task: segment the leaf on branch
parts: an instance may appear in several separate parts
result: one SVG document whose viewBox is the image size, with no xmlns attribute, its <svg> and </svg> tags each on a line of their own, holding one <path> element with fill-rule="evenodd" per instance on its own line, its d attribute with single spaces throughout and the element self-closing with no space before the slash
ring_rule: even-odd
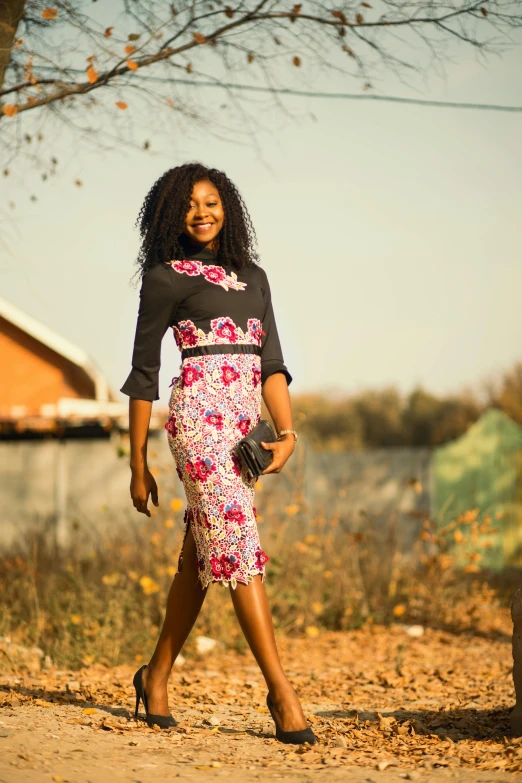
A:
<svg viewBox="0 0 522 783">
<path fill-rule="evenodd" d="M 292 12 L 290 18 L 293 23 L 297 17 L 300 13 L 302 6 L 302 4 L 295 4 L 292 9 Z"/>
<path fill-rule="evenodd" d="M 166 102 L 169 106 L 174 107 L 175 105 L 174 101 L 170 98 L 166 99 Z"/>
<path fill-rule="evenodd" d="M 76 179 L 74 183 L 77 187 L 81 187 L 83 186 L 83 182 L 79 179 Z M 72 620 L 72 617 L 79 617 L 76 615 L 72 615 L 71 618 Z"/>
<path fill-rule="evenodd" d="M 281 41 L 278 37 L 274 37 L 273 39 L 275 44 L 277 45 L 281 45 Z"/>
<path fill-rule="evenodd" d="M 193 67 L 191 63 L 187 63 L 186 68 L 186 72 L 190 74 L 191 72 L 192 74 Z"/>
<path fill-rule="evenodd" d="M 55 8 L 46 8 L 42 13 L 42 18 L 46 20 L 52 20 L 56 19 L 58 14 L 58 10 Z"/>
<path fill-rule="evenodd" d="M 354 57 L 356 56 L 354 51 L 347 45 L 345 44 L 343 47 L 343 51 L 345 51 L 349 56 Z"/>
<path fill-rule="evenodd" d="M 362 14 L 358 13 L 356 16 L 356 20 L 357 24 L 361 24 L 364 22 L 364 18 Z"/>
<path fill-rule="evenodd" d="M 121 109 L 119 110 L 124 110 L 128 108 L 128 104 L 122 101 L 117 101 L 115 104 L 117 108 Z"/>
<path fill-rule="evenodd" d="M 124 50 L 127 55 L 130 55 L 136 51 L 136 47 L 134 45 L 130 44 L 125 46 Z"/>
<path fill-rule="evenodd" d="M 8 104 L 3 107 L 3 114 L 10 118 L 17 114 L 18 110 L 17 105 Z"/>
<path fill-rule="evenodd" d="M 107 38 L 111 37 L 112 33 L 112 32 L 114 28 L 112 26 L 107 28 L 106 29 L 104 33 L 104 37 Z"/>
<path fill-rule="evenodd" d="M 150 147 L 150 142 L 147 140 L 145 140 L 143 145 L 143 149 L 146 150 L 148 150 Z"/>
<path fill-rule="evenodd" d="M 336 10 L 338 11 L 332 11 L 331 13 L 333 17 L 340 20 L 343 24 L 347 24 L 347 20 L 345 15 L 343 11 Z"/>
<path fill-rule="evenodd" d="M 141 34 L 140 34 L 133 33 L 128 35 L 128 40 L 131 41 L 138 41 L 141 36 Z"/>
<path fill-rule="evenodd" d="M 362 2 L 361 5 L 366 8 L 372 8 L 372 5 L 370 3 L 366 2 Z"/>
<path fill-rule="evenodd" d="M 486 17 L 488 16 L 488 12 L 486 8 L 485 7 L 481 7 L 480 10 L 483 16 Z"/>
<path fill-rule="evenodd" d="M 139 66 L 138 65 L 136 62 L 130 59 L 129 58 L 126 62 L 128 68 L 133 71 L 137 71 Z"/>
<path fill-rule="evenodd" d="M 297 56 L 294 56 L 292 61 L 295 67 L 300 67 L 301 63 L 301 59 Z"/>
<path fill-rule="evenodd" d="M 225 6 L 225 15 L 229 18 L 233 18 L 234 14 L 234 13 L 233 9 L 227 6 L 226 8 Z"/>
<path fill-rule="evenodd" d="M 193 36 L 196 43 L 200 44 L 204 44 L 206 43 L 206 39 L 204 35 L 203 34 L 198 32 L 194 32 Z"/>
<path fill-rule="evenodd" d="M 252 53 L 248 53 L 247 59 L 250 64 L 254 62 L 255 58 L 253 54 Z"/>
<path fill-rule="evenodd" d="M 91 64 L 87 70 L 87 75 L 88 81 L 92 84 L 96 82 L 98 78 L 99 74 L 98 73 L 92 64 Z"/>
</svg>

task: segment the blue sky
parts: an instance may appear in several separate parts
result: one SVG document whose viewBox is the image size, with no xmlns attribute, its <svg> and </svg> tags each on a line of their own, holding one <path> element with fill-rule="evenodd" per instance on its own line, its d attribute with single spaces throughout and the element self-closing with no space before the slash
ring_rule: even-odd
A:
<svg viewBox="0 0 522 783">
<path fill-rule="evenodd" d="M 165 169 L 194 158 L 226 170 L 244 194 L 258 233 L 263 263 L 270 278 L 285 358 L 294 378 L 294 391 L 350 392 L 393 384 L 405 393 L 419 383 L 438 394 L 479 386 L 484 379 L 496 376 L 522 357 L 520 217 L 521 212 L 522 114 L 514 114 L 316 99 L 288 99 L 289 117 L 271 117 L 253 145 L 238 144 L 232 130 L 225 141 L 202 129 L 185 136 L 174 127 L 148 128 L 141 134 L 166 151 L 153 157 L 125 150 L 104 153 L 78 148 L 64 136 L 65 172 L 51 183 L 40 184 L 29 165 L 14 179 L 3 181 L 2 207 L 12 198 L 17 209 L 1 213 L 9 241 L 1 250 L 0 283 L 2 295 L 88 351 L 117 390 L 129 371 L 138 293 L 129 283 L 138 245 L 134 221 L 148 188 Z M 422 96 L 392 82 L 380 85 L 384 92 L 437 99 L 522 104 L 522 50 L 520 46 L 484 67 L 462 49 L 459 62 L 448 67 L 445 81 L 431 78 Z M 180 362 L 171 335 L 165 336 L 161 388 L 163 403 Z M 330 90 L 354 90 L 338 75 L 327 82 Z M 73 185 L 77 176 L 85 183 L 81 189 Z M 28 197 L 33 190 L 39 198 L 34 204 Z"/>
</svg>

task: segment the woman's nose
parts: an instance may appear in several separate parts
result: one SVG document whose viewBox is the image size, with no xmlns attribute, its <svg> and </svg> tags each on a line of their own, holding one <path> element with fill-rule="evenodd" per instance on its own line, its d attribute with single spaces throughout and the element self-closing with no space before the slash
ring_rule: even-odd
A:
<svg viewBox="0 0 522 783">
<path fill-rule="evenodd" d="M 196 205 L 196 212 L 195 217 L 199 218 L 204 217 L 207 215 L 206 205 Z"/>
</svg>

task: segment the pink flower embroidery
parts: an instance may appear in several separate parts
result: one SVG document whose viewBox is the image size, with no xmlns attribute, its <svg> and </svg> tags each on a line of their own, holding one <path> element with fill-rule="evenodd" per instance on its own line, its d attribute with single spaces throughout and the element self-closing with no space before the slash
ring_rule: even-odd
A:
<svg viewBox="0 0 522 783">
<path fill-rule="evenodd" d="M 256 564 L 259 570 L 262 571 L 264 566 L 270 559 L 266 553 L 260 549 L 255 551 Z"/>
<path fill-rule="evenodd" d="M 216 466 L 214 461 L 209 457 L 202 458 L 198 457 L 193 465 L 193 469 L 197 477 L 201 481 L 206 481 L 212 473 L 216 470 Z"/>
<path fill-rule="evenodd" d="M 186 364 L 182 370 L 182 382 L 183 386 L 191 386 L 198 381 L 203 377 L 203 373 L 201 367 L 197 365 Z"/>
<path fill-rule="evenodd" d="M 240 524 L 244 523 L 246 519 L 246 516 L 243 512 L 242 506 L 236 501 L 231 502 L 233 503 L 222 504 L 220 507 L 220 511 L 223 515 L 226 520 L 236 522 Z"/>
<path fill-rule="evenodd" d="M 220 284 L 226 277 L 225 271 L 222 267 L 213 265 L 208 265 L 201 268 L 201 272 L 207 281 L 217 284 Z"/>
<path fill-rule="evenodd" d="M 178 323 L 177 330 L 174 326 L 175 336 L 178 331 L 180 343 L 177 338 L 176 340 L 179 348 L 190 347 L 197 345 L 199 337 L 198 336 L 197 330 L 193 322 L 189 320 L 190 321 L 182 321 Z"/>
<path fill-rule="evenodd" d="M 251 428 L 251 419 L 245 413 L 240 413 L 238 416 L 237 426 L 243 436 L 247 435 Z"/>
<path fill-rule="evenodd" d="M 227 317 L 223 317 L 216 319 L 211 320 L 211 327 L 213 332 L 216 337 L 216 342 L 236 343 L 238 339 L 237 328 L 233 321 Z"/>
<path fill-rule="evenodd" d="M 221 367 L 222 376 L 222 380 L 225 385 L 229 386 L 235 381 L 239 379 L 240 375 L 235 365 L 224 363 Z"/>
<path fill-rule="evenodd" d="M 165 428 L 171 437 L 173 438 L 176 436 L 178 429 L 176 423 L 176 416 L 173 414 L 171 414 L 165 425 Z"/>
<path fill-rule="evenodd" d="M 187 461 L 185 465 L 185 469 L 188 474 L 193 481 L 195 481 L 197 477 L 194 466 L 191 461 Z"/>
<path fill-rule="evenodd" d="M 200 274 L 202 265 L 200 261 L 194 260 L 186 260 L 171 261 L 171 265 L 177 272 L 186 274 L 190 276 L 196 276 Z"/>
<path fill-rule="evenodd" d="M 218 579 L 222 576 L 223 571 L 221 561 L 215 556 L 210 559 L 211 568 L 213 576 Z"/>
<path fill-rule="evenodd" d="M 254 387 L 257 387 L 261 382 L 261 370 L 257 369 L 258 368 L 253 368 L 253 383 Z"/>
<path fill-rule="evenodd" d="M 222 554 L 219 559 L 214 555 L 210 560 L 213 576 L 219 579 L 223 576 L 227 579 L 236 571 L 238 567 L 239 553 L 236 553 L 228 555 Z"/>
<path fill-rule="evenodd" d="M 240 476 L 242 471 L 241 464 L 238 457 L 234 454 L 232 456 L 232 465 L 233 471 L 236 476 Z"/>
<path fill-rule="evenodd" d="M 213 426 L 220 431 L 223 429 L 223 417 L 221 413 L 217 411 L 213 410 L 207 410 L 203 412 L 207 423 Z"/>
<path fill-rule="evenodd" d="M 232 290 L 241 291 L 245 290 L 247 284 L 238 280 L 236 273 L 232 272 L 229 276 L 222 267 L 215 265 L 202 265 L 200 261 L 184 259 L 185 260 L 173 260 L 169 262 L 173 269 L 178 272 L 186 274 L 190 276 L 196 276 L 202 274 L 208 282 L 219 285 L 226 291 Z"/>
<path fill-rule="evenodd" d="M 262 323 L 257 319 L 248 319 L 247 323 L 248 329 L 249 334 L 257 344 L 261 345 L 262 338 L 265 334 L 262 328 Z"/>
<path fill-rule="evenodd" d="M 175 325 L 171 328 L 173 328 L 173 333 L 177 348 L 181 351 L 183 347 L 181 334 L 177 327 Z"/>
</svg>

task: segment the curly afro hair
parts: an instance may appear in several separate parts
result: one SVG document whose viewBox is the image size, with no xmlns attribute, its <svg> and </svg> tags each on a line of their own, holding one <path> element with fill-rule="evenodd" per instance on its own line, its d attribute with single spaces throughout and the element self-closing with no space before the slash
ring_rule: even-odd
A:
<svg viewBox="0 0 522 783">
<path fill-rule="evenodd" d="M 156 181 L 146 196 L 136 223 L 139 227 L 142 240 L 137 262 L 141 276 L 154 265 L 185 257 L 183 234 L 185 219 L 189 209 L 191 196 L 194 185 L 201 180 L 209 180 L 218 189 L 224 209 L 224 224 L 219 236 L 217 255 L 218 261 L 230 264 L 237 269 L 257 263 L 259 259 L 256 248 L 257 239 L 249 213 L 239 192 L 224 172 L 196 163 L 188 163 L 169 170 Z"/>
</svg>

